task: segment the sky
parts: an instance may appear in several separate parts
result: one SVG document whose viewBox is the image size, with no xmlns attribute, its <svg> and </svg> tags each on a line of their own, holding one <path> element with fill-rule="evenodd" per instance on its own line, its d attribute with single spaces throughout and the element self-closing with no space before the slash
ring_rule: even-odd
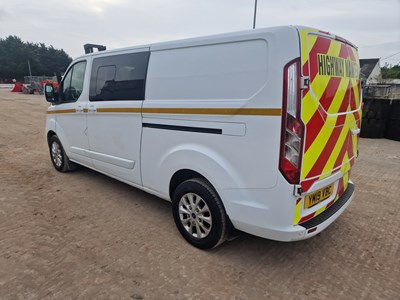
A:
<svg viewBox="0 0 400 300">
<path fill-rule="evenodd" d="M 255 0 L 39 0 L 0 0 L 0 39 L 12 35 L 19 36 L 23 41 L 40 42 L 63 49 L 73 58 L 84 54 L 83 46 L 86 42 L 106 45 L 107 49 L 111 49 L 178 39 L 209 35 L 251 29 L 253 24 L 254 6 Z M 256 28 L 284 25 L 304 25 L 314 27 L 344 37 L 358 46 L 360 58 L 381 58 L 381 67 L 386 63 L 394 65 L 400 63 L 400 0 L 279 0 L 258 0 Z"/>
</svg>

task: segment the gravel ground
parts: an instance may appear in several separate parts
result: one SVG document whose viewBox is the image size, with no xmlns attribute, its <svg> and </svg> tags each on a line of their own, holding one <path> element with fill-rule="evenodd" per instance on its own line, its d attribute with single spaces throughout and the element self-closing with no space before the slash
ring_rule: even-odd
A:
<svg viewBox="0 0 400 300">
<path fill-rule="evenodd" d="M 244 234 L 235 240 L 210 251 L 202 251 L 192 247 L 182 239 L 174 225 L 169 203 L 93 171 L 83 168 L 73 173 L 63 174 L 56 172 L 51 165 L 44 136 L 46 103 L 43 96 L 16 94 L 2 88 L 0 92 L 0 299 L 400 299 L 400 142 L 381 139 L 360 139 L 360 157 L 351 175 L 356 187 L 356 197 L 350 206 L 334 224 L 314 238 L 305 241 L 290 243 L 275 242 Z"/>
</svg>

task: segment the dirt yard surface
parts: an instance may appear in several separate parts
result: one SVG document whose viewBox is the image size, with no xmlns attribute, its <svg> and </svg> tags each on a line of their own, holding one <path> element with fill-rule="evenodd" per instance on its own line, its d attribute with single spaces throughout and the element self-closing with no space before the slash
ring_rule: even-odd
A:
<svg viewBox="0 0 400 300">
<path fill-rule="evenodd" d="M 400 299 L 400 142 L 381 139 L 360 139 L 360 156 L 351 176 L 356 186 L 356 197 L 350 206 L 334 224 L 315 238 L 295 243 L 284 243 L 271 241 L 244 234 L 237 239 L 211 251 L 197 250 L 184 241 L 175 228 L 169 203 L 105 176 L 84 168 L 72 173 L 64 174 L 56 172 L 51 165 L 44 135 L 46 103 L 42 96 L 17 94 L 1 89 L 0 94 L 0 299 Z"/>
</svg>

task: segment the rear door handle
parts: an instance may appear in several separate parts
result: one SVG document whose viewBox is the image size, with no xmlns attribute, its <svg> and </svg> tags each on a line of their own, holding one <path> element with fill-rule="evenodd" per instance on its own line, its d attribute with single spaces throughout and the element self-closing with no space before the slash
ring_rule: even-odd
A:
<svg viewBox="0 0 400 300">
<path fill-rule="evenodd" d="M 360 132 L 360 128 L 356 128 L 351 131 L 352 133 L 352 135 L 358 135 Z"/>
<path fill-rule="evenodd" d="M 96 108 L 94 106 L 90 106 L 88 109 L 88 112 L 92 113 L 96 112 Z"/>
</svg>

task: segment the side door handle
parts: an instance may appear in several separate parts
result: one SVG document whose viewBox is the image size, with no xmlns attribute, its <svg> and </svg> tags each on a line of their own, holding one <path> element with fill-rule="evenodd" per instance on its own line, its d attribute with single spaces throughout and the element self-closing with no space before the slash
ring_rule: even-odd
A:
<svg viewBox="0 0 400 300">
<path fill-rule="evenodd" d="M 81 105 L 80 105 L 76 107 L 75 110 L 76 112 L 81 113 L 83 112 L 83 109 Z"/>
<path fill-rule="evenodd" d="M 95 113 L 97 111 L 95 107 L 93 106 L 89 106 L 88 111 L 90 113 Z"/>
</svg>

